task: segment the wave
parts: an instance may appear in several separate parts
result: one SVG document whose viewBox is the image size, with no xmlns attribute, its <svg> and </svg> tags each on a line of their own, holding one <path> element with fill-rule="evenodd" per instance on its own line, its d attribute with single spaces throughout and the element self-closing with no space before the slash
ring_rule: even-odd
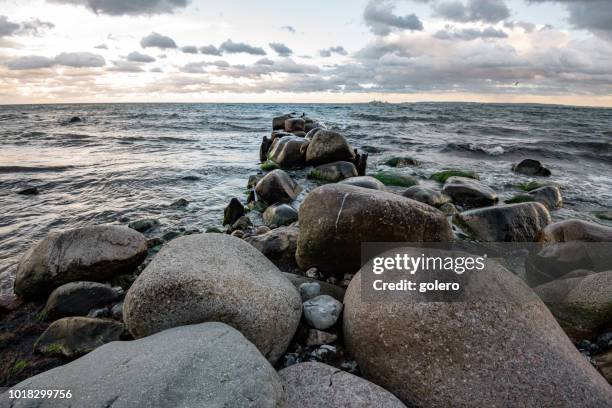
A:
<svg viewBox="0 0 612 408">
<path fill-rule="evenodd" d="M 502 146 L 498 145 L 485 144 L 467 143 L 448 143 L 442 151 L 466 151 L 476 153 L 480 153 L 485 154 L 491 156 L 501 156 L 506 152 Z"/>
<path fill-rule="evenodd" d="M 74 166 L 0 166 L 0 174 L 17 173 L 28 173 L 51 172 L 56 172 L 65 171 L 74 168 Z"/>
</svg>

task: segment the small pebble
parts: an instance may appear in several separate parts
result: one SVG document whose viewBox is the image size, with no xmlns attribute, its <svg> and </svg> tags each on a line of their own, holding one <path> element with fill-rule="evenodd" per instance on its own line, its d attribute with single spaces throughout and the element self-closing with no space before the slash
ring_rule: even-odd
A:
<svg viewBox="0 0 612 408">
<path fill-rule="evenodd" d="M 303 303 L 303 310 L 304 316 L 309 325 L 320 330 L 324 330 L 333 326 L 337 321 L 340 316 L 343 306 L 341 302 L 328 295 L 320 295 Z"/>
<path fill-rule="evenodd" d="M 316 360 L 326 363 L 330 363 L 335 361 L 337 353 L 336 347 L 328 345 L 323 345 L 315 350 L 309 355 Z"/>
<path fill-rule="evenodd" d="M 321 276 L 317 268 L 316 267 L 312 267 L 306 271 L 305 276 L 309 278 L 314 279 L 320 280 Z"/>
<path fill-rule="evenodd" d="M 308 336 L 306 341 L 306 345 L 310 347 L 315 346 L 319 346 L 323 345 L 330 344 L 336 341 L 338 337 L 335 334 L 329 333 L 315 329 L 309 329 Z"/>
</svg>

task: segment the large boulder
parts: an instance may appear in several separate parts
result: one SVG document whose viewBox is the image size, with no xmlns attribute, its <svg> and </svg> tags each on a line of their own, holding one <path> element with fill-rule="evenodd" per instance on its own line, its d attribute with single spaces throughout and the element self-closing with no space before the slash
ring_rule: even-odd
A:
<svg viewBox="0 0 612 408">
<path fill-rule="evenodd" d="M 255 187 L 256 198 L 265 202 L 270 205 L 281 202 L 289 202 L 295 199 L 302 189 L 285 171 L 278 169 L 268 173 L 259 181 Z"/>
<path fill-rule="evenodd" d="M 384 191 L 386 186 L 380 181 L 373 177 L 369 176 L 358 176 L 356 177 L 351 177 L 340 181 L 339 183 L 342 184 L 350 185 L 365 188 Z"/>
<path fill-rule="evenodd" d="M 298 227 L 279 227 L 263 234 L 246 237 L 245 241 L 252 245 L 275 264 L 279 268 L 284 271 L 288 270 L 292 270 L 296 268 L 295 256 L 299 231 Z"/>
<path fill-rule="evenodd" d="M 512 166 L 514 172 L 526 175 L 535 176 L 540 176 L 547 177 L 551 175 L 551 171 L 542 165 L 538 160 L 530 159 L 524 159 L 519 163 Z"/>
<path fill-rule="evenodd" d="M 537 238 L 542 244 L 538 247 L 532 248 L 526 260 L 525 265 L 526 280 L 530 286 L 537 286 L 567 276 L 570 272 L 581 269 L 597 272 L 609 270 L 612 257 L 611 245 L 612 239 L 612 228 L 590 222 L 579 220 L 564 220 L 547 226 L 539 233 Z"/>
<path fill-rule="evenodd" d="M 278 372 L 280 378 L 286 391 L 286 408 L 324 407 L 376 408 L 403 408 L 406 406 L 389 392 L 370 382 L 351 374 L 322 363 L 314 362 L 306 362 L 293 365 Z"/>
<path fill-rule="evenodd" d="M 562 279 L 558 279 L 536 287 L 534 290 L 546 304 L 569 336 L 576 340 L 587 338 L 594 338 L 599 330 L 608 327 L 612 322 L 612 271 L 606 271 L 585 276 Z"/>
<path fill-rule="evenodd" d="M 278 164 L 282 168 L 291 169 L 304 167 L 305 163 L 305 152 L 308 145 L 308 141 L 301 137 L 290 135 L 275 140 L 267 155 L 267 158 Z"/>
<path fill-rule="evenodd" d="M 427 187 L 417 185 L 409 188 L 402 193 L 403 196 L 429 205 L 435 207 L 439 207 L 447 203 L 450 203 L 451 199 L 445 194 L 435 189 Z"/>
<path fill-rule="evenodd" d="M 60 354 L 66 357 L 73 358 L 89 352 L 107 343 L 119 340 L 125 331 L 123 324 L 114 320 L 85 317 L 65 317 L 54 322 L 47 328 L 34 345 L 34 349 L 36 352 L 48 355 L 55 355 Z"/>
<path fill-rule="evenodd" d="M 105 281 L 115 276 L 132 272 L 147 256 L 147 240 L 142 234 L 127 227 L 111 225 L 101 225 L 51 233 L 23 255 L 17 269 L 14 287 L 15 293 L 23 298 L 34 299 L 45 297 L 56 288 L 66 283 L 77 281 Z"/>
<path fill-rule="evenodd" d="M 442 193 L 450 197 L 454 204 L 458 205 L 465 209 L 484 207 L 495 205 L 498 201 L 498 197 L 495 191 L 481 182 L 472 178 L 452 176 L 448 179 L 442 189 Z"/>
<path fill-rule="evenodd" d="M 220 321 L 238 329 L 259 348 L 262 354 L 272 362 L 276 361 L 286 349 L 299 323 L 301 312 L 301 299 L 296 289 L 271 262 L 252 246 L 238 238 L 221 234 L 198 234 L 178 238 L 165 245 L 141 274 L 127 292 L 124 303 L 124 321 L 134 337 L 139 338 L 176 326 L 211 321 Z"/>
<path fill-rule="evenodd" d="M 505 205 L 475 209 L 457 214 L 453 218 L 454 222 L 462 227 L 478 241 L 487 242 L 532 242 L 536 240 L 537 234 L 551 222 L 550 214 L 542 204 L 533 202 Z"/>
<path fill-rule="evenodd" d="M 287 132 L 291 132 L 304 131 L 305 129 L 305 120 L 301 118 L 289 118 L 285 120 L 284 126 L 284 130 Z"/>
<path fill-rule="evenodd" d="M 275 370 L 249 341 L 239 332 L 224 324 L 213 322 L 174 328 L 136 341 L 109 343 L 77 360 L 25 380 L 11 389 L 17 390 L 40 389 L 54 389 L 71 390 L 72 398 L 63 400 L 47 399 L 20 399 L 10 400 L 6 392 L 0 396 L 0 406 L 25 407 L 55 407 L 59 406 L 128 408 L 133 407 L 163 408 L 170 407 L 284 407 L 284 393 L 282 385 Z"/>
<path fill-rule="evenodd" d="M 299 210 L 300 232 L 296 257 L 299 267 L 305 270 L 314 266 L 334 274 L 353 273 L 359 269 L 361 261 L 361 242 L 438 242 L 450 241 L 453 237 L 451 229 L 443 213 L 427 205 L 392 193 L 339 184 L 331 184 L 317 188 L 308 194 Z"/>
<path fill-rule="evenodd" d="M 273 118 L 272 123 L 273 130 L 283 130 L 284 132 L 285 126 L 285 122 L 286 120 L 294 117 L 294 113 L 291 113 L 282 115 Z"/>
<path fill-rule="evenodd" d="M 355 358 L 364 377 L 391 392 L 409 406 L 446 407 L 515 406 L 595 407 L 612 405 L 612 389 L 572 344 L 543 303 L 518 277 L 490 259 L 483 270 L 461 275 L 463 301 L 433 301 L 439 293 L 423 294 L 418 291 L 404 291 L 394 299 L 364 300 L 362 290 L 365 268 L 355 276 L 347 289 L 343 322 L 344 339 L 349 353 Z M 421 271 L 409 277 L 419 287 L 421 283 L 440 279 L 446 282 L 454 272 Z M 404 248 L 401 252 L 414 257 L 422 256 L 422 248 Z M 447 251 L 431 252 L 427 256 L 451 256 Z"/>
<path fill-rule="evenodd" d="M 86 316 L 91 309 L 100 308 L 115 302 L 119 299 L 119 293 L 114 289 L 107 285 L 95 282 L 71 282 L 56 288 L 50 295 L 42 312 L 42 316 L 48 320 L 54 320 L 62 317 L 71 316 Z"/>
<path fill-rule="evenodd" d="M 314 129 L 309 135 L 312 133 L 312 139 L 311 139 L 306 152 L 306 161 L 313 165 L 329 163 L 339 161 L 353 161 L 355 157 L 354 151 L 344 136 L 336 132 L 323 129 Z"/>
<path fill-rule="evenodd" d="M 311 171 L 308 175 L 309 178 L 314 179 L 331 182 L 337 182 L 349 178 L 357 176 L 357 170 L 353 163 L 344 161 L 340 161 L 338 162 L 328 163 L 320 165 L 311 170 Z"/>
<path fill-rule="evenodd" d="M 556 186 L 544 186 L 533 190 L 528 193 L 533 197 L 534 201 L 539 202 L 546 206 L 550 210 L 561 208 L 563 205 L 563 201 L 560 189 Z"/>
</svg>

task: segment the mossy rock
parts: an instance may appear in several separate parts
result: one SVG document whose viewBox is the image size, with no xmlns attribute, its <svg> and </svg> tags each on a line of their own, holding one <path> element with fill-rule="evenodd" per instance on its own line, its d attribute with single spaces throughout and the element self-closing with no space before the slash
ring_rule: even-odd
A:
<svg viewBox="0 0 612 408">
<path fill-rule="evenodd" d="M 473 179 L 480 180 L 478 174 L 473 171 L 458 170 L 454 169 L 446 170 L 432 174 L 430 177 L 430 179 L 437 181 L 441 183 L 445 183 L 450 177 L 458 176 L 456 177 L 464 177 Z"/>
<path fill-rule="evenodd" d="M 267 161 L 261 164 L 260 168 L 265 171 L 270 171 L 281 168 L 279 164 L 272 160 L 268 159 Z"/>
<path fill-rule="evenodd" d="M 593 214 L 598 218 L 602 220 L 612 221 L 612 211 L 608 210 L 606 211 L 598 211 Z"/>
<path fill-rule="evenodd" d="M 519 194 L 509 199 L 504 201 L 507 204 L 514 204 L 518 203 L 531 202 L 535 201 L 535 200 L 534 196 L 526 194 Z"/>
<path fill-rule="evenodd" d="M 419 184 L 418 180 L 412 176 L 404 175 L 392 172 L 380 171 L 372 176 L 387 186 L 410 187 Z"/>
<path fill-rule="evenodd" d="M 11 377 L 17 375 L 23 371 L 25 369 L 26 369 L 29 364 L 29 362 L 25 360 L 17 360 L 14 365 L 10 368 L 9 372 L 9 376 Z"/>
<path fill-rule="evenodd" d="M 250 211 L 254 211 L 262 213 L 268 208 L 268 204 L 260 200 L 258 201 L 249 202 L 248 207 Z"/>
<path fill-rule="evenodd" d="M 531 191 L 544 186 L 547 184 L 543 184 L 536 181 L 528 181 L 530 182 L 522 183 L 518 184 L 518 188 L 524 191 L 530 192 Z"/>
<path fill-rule="evenodd" d="M 383 163 L 386 165 L 392 167 L 398 167 L 415 166 L 419 166 L 421 163 L 417 160 L 411 157 L 405 156 L 407 157 L 394 157 L 390 158 Z"/>
</svg>

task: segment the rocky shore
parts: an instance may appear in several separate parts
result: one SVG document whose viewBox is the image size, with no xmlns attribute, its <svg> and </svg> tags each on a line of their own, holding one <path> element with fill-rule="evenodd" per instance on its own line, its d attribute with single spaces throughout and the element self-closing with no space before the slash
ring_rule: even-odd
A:
<svg viewBox="0 0 612 408">
<path fill-rule="evenodd" d="M 147 240 L 143 233 L 155 227 L 156 219 L 138 219 L 126 225 L 104 225 L 54 232 L 24 252 L 16 274 L 14 299 L 1 305 L 3 332 L 0 336 L 2 385 L 15 390 L 42 389 L 72 389 L 72 400 L 10 400 L 8 393 L 0 394 L 0 406 L 168 407 L 173 406 L 242 407 L 381 407 L 514 406 L 597 407 L 612 406 L 612 265 L 593 248 L 612 242 L 612 227 L 579 220 L 552 221 L 551 213 L 563 206 L 563 189 L 554 183 L 554 170 L 529 157 L 507 170 L 534 178 L 506 203 L 472 171 L 450 168 L 422 180 L 406 171 L 421 164 L 417 157 L 389 157 L 382 168 L 368 168 L 368 154 L 353 148 L 341 134 L 304 115 L 286 114 L 272 119 L 272 134 L 262 139 L 259 155 L 262 170 L 245 181 L 246 196 L 233 198 L 219 217 L 221 225 L 201 231 L 182 231 Z M 448 243 L 456 241 L 488 243 L 539 243 L 539 249 L 526 255 L 520 278 L 499 262 L 470 277 L 470 290 L 491 286 L 503 288 L 501 301 L 460 303 L 424 302 L 363 302 L 361 290 L 362 242 Z M 304 177 L 318 185 L 305 190 Z M 188 206 L 186 199 L 170 205 Z"/>
</svg>

